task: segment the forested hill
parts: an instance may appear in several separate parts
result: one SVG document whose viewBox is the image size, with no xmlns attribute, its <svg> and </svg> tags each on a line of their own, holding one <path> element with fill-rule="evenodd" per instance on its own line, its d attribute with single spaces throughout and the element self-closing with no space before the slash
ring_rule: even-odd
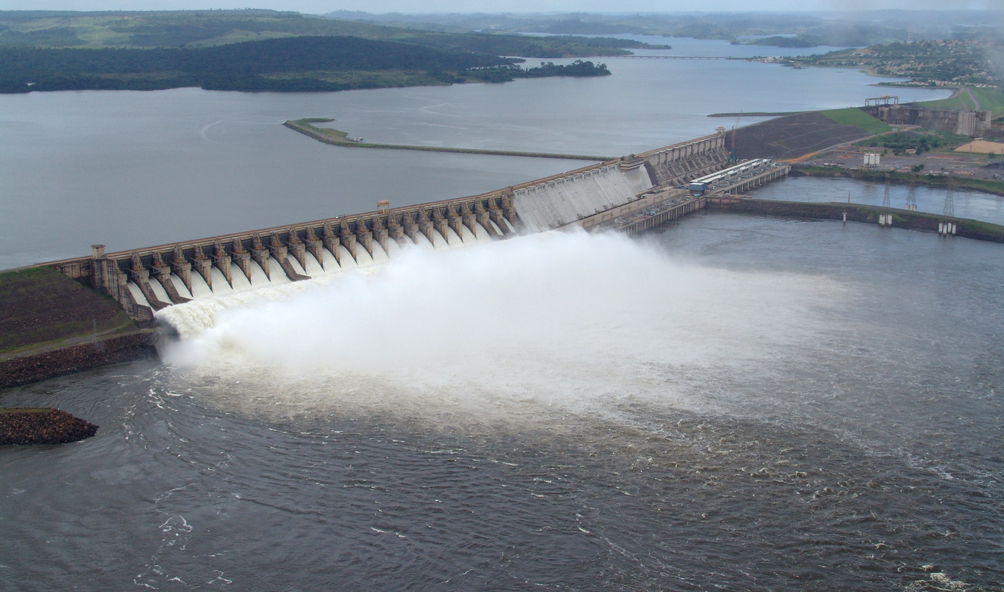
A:
<svg viewBox="0 0 1004 592">
<path fill-rule="evenodd" d="M 0 46 L 7 45 L 42 47 L 72 47 L 93 49 L 174 47 L 197 48 L 282 37 L 307 36 L 349 36 L 381 41 L 393 41 L 441 49 L 524 57 L 551 58 L 626 55 L 624 48 L 655 48 L 639 41 L 562 36 L 550 37 L 487 33 L 460 30 L 455 32 L 419 30 L 269 10 L 205 10 L 200 11 L 142 12 L 82 12 L 0 11 Z"/>
<path fill-rule="evenodd" d="M 344 36 L 301 36 L 230 44 L 203 48 L 103 49 L 51 48 L 0 46 L 0 93 L 19 93 L 36 91 L 97 89 L 150 90 L 194 86 L 216 90 L 263 91 L 324 91 L 477 81 L 502 82 L 521 77 L 561 76 L 593 76 L 610 74 L 604 65 L 579 61 L 568 66 L 545 65 L 524 71 L 518 64 L 521 60 L 468 51 L 453 51 L 389 41 L 380 41 Z"/>
</svg>

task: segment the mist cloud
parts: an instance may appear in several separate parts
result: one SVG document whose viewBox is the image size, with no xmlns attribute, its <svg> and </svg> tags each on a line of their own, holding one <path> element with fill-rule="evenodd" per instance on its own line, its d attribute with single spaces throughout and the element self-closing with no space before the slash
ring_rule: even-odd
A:
<svg viewBox="0 0 1004 592">
<path fill-rule="evenodd" d="M 687 368 L 725 367 L 752 372 L 771 359 L 782 359 L 819 336 L 816 311 L 846 299 L 846 291 L 826 278 L 777 273 L 741 273 L 699 266 L 670 258 L 660 248 L 619 235 L 549 233 L 443 253 L 410 250 L 369 276 L 349 271 L 323 285 L 306 286 L 308 281 L 260 291 L 257 299 L 232 300 L 228 306 L 204 300 L 171 307 L 160 313 L 162 319 L 183 328 L 186 339 L 165 351 L 165 361 L 192 374 L 195 383 L 208 382 L 234 394 L 236 408 L 278 405 L 292 409 L 320 407 L 408 410 L 417 414 L 463 410 L 470 415 L 524 416 L 540 406 L 582 411 L 630 397 L 676 404 L 666 377 Z"/>
</svg>

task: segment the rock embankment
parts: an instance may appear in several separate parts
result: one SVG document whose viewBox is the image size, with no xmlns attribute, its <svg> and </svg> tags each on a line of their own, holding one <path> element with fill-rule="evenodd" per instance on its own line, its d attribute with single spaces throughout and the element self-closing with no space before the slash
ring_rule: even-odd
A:
<svg viewBox="0 0 1004 592">
<path fill-rule="evenodd" d="M 782 159 L 795 158 L 843 143 L 866 138 L 871 134 L 852 125 L 842 125 L 818 112 L 809 112 L 777 118 L 739 128 L 734 133 L 730 132 L 726 145 L 731 148 L 737 159 L 765 158 Z"/>
<path fill-rule="evenodd" d="M 0 389 L 26 384 L 105 365 L 126 362 L 157 354 L 154 348 L 157 336 L 155 331 L 146 330 L 130 334 L 117 336 L 15 357 L 0 361 Z"/>
<path fill-rule="evenodd" d="M 54 409 L 18 409 L 0 409 L 0 445 L 33 445 L 70 443 L 88 438 L 95 435 L 98 427 L 68 413 Z"/>
</svg>

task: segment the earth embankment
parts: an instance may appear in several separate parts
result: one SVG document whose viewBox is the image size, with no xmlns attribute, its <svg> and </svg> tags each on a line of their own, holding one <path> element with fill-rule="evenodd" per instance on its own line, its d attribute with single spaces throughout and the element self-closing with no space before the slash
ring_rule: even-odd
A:
<svg viewBox="0 0 1004 592">
<path fill-rule="evenodd" d="M 0 273 L 0 348 L 0 389 L 7 388 L 109 364 L 129 361 L 151 355 L 158 335 L 154 329 L 142 328 L 128 317 L 116 301 L 48 267 L 37 267 Z"/>
<path fill-rule="evenodd" d="M 775 159 L 792 159 L 848 142 L 859 140 L 873 134 L 857 126 L 843 124 L 826 116 L 821 112 L 808 112 L 778 118 L 738 128 L 734 133 L 730 132 L 727 145 L 732 146 L 736 159 L 770 158 Z"/>
</svg>

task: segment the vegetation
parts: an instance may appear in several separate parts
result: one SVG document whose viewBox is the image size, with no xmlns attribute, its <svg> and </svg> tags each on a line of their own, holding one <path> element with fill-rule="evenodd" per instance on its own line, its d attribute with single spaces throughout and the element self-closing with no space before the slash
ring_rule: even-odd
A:
<svg viewBox="0 0 1004 592">
<path fill-rule="evenodd" d="M 86 339 L 94 335 L 126 332 L 137 329 L 135 323 L 125 315 L 118 303 L 87 288 L 59 272 L 46 266 L 0 273 L 0 310 L 5 311 L 0 317 L 0 353 L 11 353 L 24 348 L 76 338 Z"/>
<path fill-rule="evenodd" d="M 966 110 L 975 110 L 977 106 L 965 89 L 959 89 L 948 98 L 944 99 L 920 102 L 916 104 L 923 107 L 937 109 Z"/>
<path fill-rule="evenodd" d="M 920 86 L 997 85 L 1004 81 L 992 62 L 993 57 L 1002 49 L 999 42 L 980 40 L 943 39 L 911 42 L 896 42 L 864 48 L 854 48 L 835 51 L 819 55 L 786 58 L 780 61 L 791 65 L 808 66 L 853 67 L 863 69 L 874 75 L 908 78 L 908 82 L 901 82 L 896 85 Z"/>
<path fill-rule="evenodd" d="M 0 47 L 0 93 L 61 90 L 106 89 L 147 90 L 194 86 L 212 90 L 264 91 L 330 91 L 423 83 L 447 84 L 468 81 L 503 82 L 525 77 L 562 76 L 601 76 L 610 74 L 605 65 L 578 60 L 568 65 L 541 64 L 538 68 L 523 69 L 518 64 L 521 60 L 480 53 L 449 51 L 394 42 L 369 40 L 356 37 L 301 36 L 189 49 L 167 48 L 148 49 L 59 49 Z M 360 76 L 359 72 L 384 72 L 385 76 Z"/>
<path fill-rule="evenodd" d="M 841 125 L 854 126 L 870 134 L 878 134 L 887 132 L 892 130 L 891 126 L 857 108 L 848 108 L 844 109 L 822 111 L 821 114 L 827 118 Z"/>
<path fill-rule="evenodd" d="M 997 88 L 979 87 L 964 87 L 958 89 L 951 97 L 942 100 L 921 102 L 916 104 L 924 107 L 950 109 L 970 110 L 977 109 L 989 110 L 995 118 L 1004 115 L 1004 91 Z"/>
<path fill-rule="evenodd" d="M 565 57 L 627 54 L 622 46 L 649 46 L 636 41 L 567 37 L 540 37 L 419 31 L 264 10 L 232 11 L 122 12 L 97 13 L 0 12 L 0 92 L 100 89 L 151 90 L 191 86 L 217 90 L 260 91 L 334 91 L 347 89 L 449 84 L 468 81 L 503 82 L 525 77 L 609 75 L 605 65 L 580 60 L 568 65 L 541 64 L 538 68 L 525 69 L 517 65 L 524 60 L 507 56 Z"/>
<path fill-rule="evenodd" d="M 994 117 L 1004 114 L 1004 91 L 997 88 L 977 87 L 975 88 L 967 88 L 967 94 L 972 94 L 979 103 L 978 108 L 991 111 Z"/>
<path fill-rule="evenodd" d="M 476 51 L 500 55 L 548 58 L 617 55 L 630 48 L 669 49 L 667 45 L 650 45 L 634 40 L 573 37 L 580 35 L 650 35 L 725 40 L 735 43 L 795 47 L 823 45 L 861 47 L 917 39 L 942 39 L 948 36 L 969 40 L 987 40 L 987 14 L 979 12 L 914 11 L 883 15 L 875 12 L 847 13 L 837 20 L 824 15 L 761 13 L 619 14 L 382 14 L 340 11 L 321 17 L 267 10 L 218 10 L 210 11 L 138 12 L 84 12 L 0 11 L 0 44 L 58 47 L 200 47 L 270 38 L 309 35 L 355 36 L 378 40 L 390 40 L 448 49 Z M 521 33 L 544 33 L 548 37 L 517 35 Z"/>
<path fill-rule="evenodd" d="M 456 32 L 409 29 L 268 10 L 211 10 L 207 11 L 140 12 L 92 12 L 0 11 L 0 45 L 48 47 L 111 48 L 196 48 L 276 38 L 303 36 L 350 36 L 379 41 L 393 41 L 443 50 L 510 56 L 553 58 L 627 54 L 626 47 L 655 47 L 637 41 L 614 39 L 600 39 L 564 36 L 559 37 L 483 34 L 460 28 Z"/>
<path fill-rule="evenodd" d="M 350 139 L 347 132 L 329 128 L 318 127 L 311 124 L 333 122 L 333 119 L 321 118 L 305 118 L 305 119 L 285 121 L 285 126 L 324 143 L 347 147 L 391 149 L 476 154 L 566 159 L 577 160 L 604 161 L 613 159 L 613 157 L 564 154 L 460 148 L 372 143 Z"/>
<path fill-rule="evenodd" d="M 917 154 L 940 148 L 954 147 L 969 142 L 971 138 L 946 132 L 933 130 L 912 130 L 905 132 L 899 132 L 878 136 L 856 143 L 857 146 L 868 147 L 879 147 L 891 150 L 895 155 L 899 155 L 909 150 L 915 150 Z"/>
</svg>

